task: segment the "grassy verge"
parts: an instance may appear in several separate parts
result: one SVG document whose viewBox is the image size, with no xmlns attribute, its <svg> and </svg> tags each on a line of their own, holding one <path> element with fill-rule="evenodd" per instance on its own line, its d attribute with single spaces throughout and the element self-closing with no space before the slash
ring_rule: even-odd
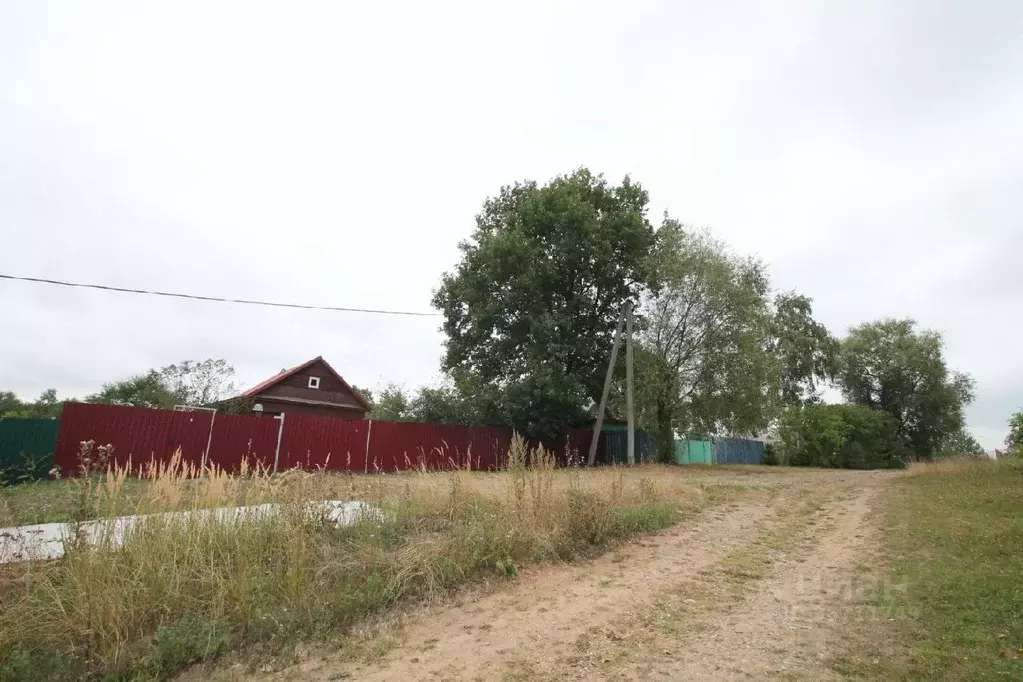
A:
<svg viewBox="0 0 1023 682">
<path fill-rule="evenodd" d="M 60 480 L 40 480 L 8 486 L 0 486 L 0 527 L 11 527 L 23 525 L 57 522 L 67 522 L 72 520 L 70 511 L 76 496 L 77 482 L 70 479 Z M 132 513 L 141 497 L 145 482 L 133 480 L 127 483 L 120 499 L 125 508 L 125 513 Z"/>
<path fill-rule="evenodd" d="M 888 539 L 893 583 L 904 586 L 895 596 L 899 603 L 879 604 L 892 619 L 884 641 L 876 641 L 861 649 L 858 658 L 879 660 L 869 675 L 886 679 L 1023 680 L 1023 462 L 952 462 L 933 465 L 914 465 L 909 476 L 893 483 L 888 508 Z M 857 666 L 848 666 L 843 672 L 854 673 Z"/>
<path fill-rule="evenodd" d="M 76 520 L 129 511 L 144 513 L 274 501 L 283 505 L 281 515 L 217 523 L 207 516 L 185 522 L 154 519 L 132 531 L 122 546 L 73 547 L 61 561 L 12 564 L 0 570 L 0 679 L 162 679 L 193 664 L 257 642 L 272 650 L 305 638 L 342 630 L 397 602 L 441 591 L 488 576 L 512 576 L 522 564 L 589 557 L 631 536 L 664 528 L 700 507 L 714 493 L 684 485 L 671 469 L 651 466 L 632 470 L 556 471 L 550 456 L 535 451 L 529 468 L 520 442 L 509 456 L 509 471 L 500 474 L 450 473 L 364 477 L 292 472 L 275 478 L 256 473 L 241 478 L 215 473 L 193 480 L 177 466 L 153 472 L 141 486 L 119 473 L 70 483 L 71 495 L 58 512 Z M 307 500 L 366 500 L 387 511 L 382 521 L 368 518 L 341 529 L 306 511 Z"/>
</svg>

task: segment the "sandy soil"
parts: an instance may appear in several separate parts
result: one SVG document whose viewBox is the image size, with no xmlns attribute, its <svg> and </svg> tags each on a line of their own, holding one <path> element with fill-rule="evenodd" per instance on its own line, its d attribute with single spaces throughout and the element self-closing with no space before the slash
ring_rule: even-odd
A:
<svg viewBox="0 0 1023 682">
<path fill-rule="evenodd" d="M 260 676 L 267 680 L 548 680 L 577 679 L 664 680 L 837 679 L 828 654 L 841 642 L 845 620 L 870 586 L 866 577 L 879 539 L 878 518 L 871 512 L 893 474 L 866 472 L 753 473 L 716 471 L 692 475 L 694 482 L 741 485 L 749 489 L 738 501 L 712 508 L 670 530 L 640 540 L 587 564 L 536 568 L 496 590 L 419 609 L 403 622 L 399 642 L 373 661 L 358 663 L 338 654 L 314 657 L 282 670 L 268 670 Z"/>
</svg>

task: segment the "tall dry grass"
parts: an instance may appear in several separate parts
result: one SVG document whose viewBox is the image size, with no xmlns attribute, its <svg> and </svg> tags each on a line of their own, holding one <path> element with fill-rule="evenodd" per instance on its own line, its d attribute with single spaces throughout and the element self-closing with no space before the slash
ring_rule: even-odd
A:
<svg viewBox="0 0 1023 682">
<path fill-rule="evenodd" d="M 919 461 L 910 463 L 906 472 L 911 476 L 929 476 L 951 474 L 965 474 L 983 470 L 985 468 L 997 468 L 999 462 L 984 455 L 972 454 L 963 454 L 965 455 L 948 456 L 930 461 Z"/>
<path fill-rule="evenodd" d="M 62 560 L 8 565 L 0 575 L 0 679 L 160 679 L 227 650 L 257 641 L 276 648 L 300 638 L 345 628 L 401 600 L 425 596 L 488 575 L 514 575 L 521 565 L 590 556 L 632 535 L 664 528 L 704 503 L 703 491 L 682 485 L 668 468 L 555 470 L 553 454 L 540 449 L 529 452 L 522 438 L 512 442 L 507 472 L 481 473 L 462 468 L 449 472 L 362 476 L 291 471 L 275 477 L 262 470 L 233 475 L 217 470 L 195 472 L 176 460 L 144 470 L 144 486 L 127 497 L 128 470 L 116 469 L 77 480 L 70 516 L 79 520 L 128 511 L 144 514 L 274 502 L 281 505 L 281 514 L 216 520 L 212 515 L 153 516 L 130 531 L 119 548 L 113 546 L 113 525 L 98 545 L 72 542 Z M 351 527 L 337 527 L 309 511 L 309 500 L 365 500 L 386 511 L 382 519 L 364 518 Z"/>
</svg>

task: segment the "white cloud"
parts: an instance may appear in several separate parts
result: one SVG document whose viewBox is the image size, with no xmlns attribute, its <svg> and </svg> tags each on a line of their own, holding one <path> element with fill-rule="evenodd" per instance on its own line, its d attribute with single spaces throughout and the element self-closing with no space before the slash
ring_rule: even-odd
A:
<svg viewBox="0 0 1023 682">
<path fill-rule="evenodd" d="M 629 172 L 652 192 L 654 218 L 665 208 L 686 222 L 710 226 L 739 250 L 764 256 L 779 286 L 813 295 L 819 316 L 834 330 L 886 315 L 910 315 L 946 333 L 949 359 L 978 379 L 978 402 L 969 412 L 971 426 L 988 448 L 1000 441 L 1007 413 L 1019 407 L 1023 369 L 1013 343 L 1023 329 L 1011 310 L 1020 290 L 1011 259 L 1019 252 L 1023 177 L 1023 8 L 1016 3 L 855 2 L 717 3 L 637 2 L 414 3 L 39 2 L 0 6 L 0 272 L 208 294 L 333 305 L 424 310 L 443 270 L 450 268 L 484 198 L 509 181 L 546 178 L 584 164 L 615 179 Z M 65 394 L 84 394 L 114 376 L 191 357 L 223 356 L 236 364 L 243 384 L 320 353 L 356 384 L 430 382 L 438 373 L 439 320 L 244 308 L 0 282 L 0 368 L 4 386 L 28 396 L 54 384 Z"/>
</svg>

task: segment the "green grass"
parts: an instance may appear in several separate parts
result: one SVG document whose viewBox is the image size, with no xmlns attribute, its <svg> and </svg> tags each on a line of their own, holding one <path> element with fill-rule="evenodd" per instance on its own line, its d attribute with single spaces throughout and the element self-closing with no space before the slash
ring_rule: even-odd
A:
<svg viewBox="0 0 1023 682">
<path fill-rule="evenodd" d="M 884 641 L 873 641 L 873 651 L 860 651 L 861 660 L 880 656 L 880 665 L 869 669 L 870 678 L 920 680 L 1023 680 L 1023 462 L 1007 462 L 951 462 L 934 465 L 914 465 L 911 475 L 893 483 L 888 508 L 888 537 L 892 584 L 905 588 L 877 598 L 877 605 L 883 607 L 892 627 Z"/>
<path fill-rule="evenodd" d="M 0 486 L 0 527 L 10 527 L 23 525 L 72 521 L 71 509 L 77 492 L 77 482 L 70 479 L 61 480 L 41 480 L 9 486 Z M 123 504 L 123 513 L 132 513 L 144 491 L 145 483 L 137 479 L 130 479 L 125 485 L 123 496 L 120 500 Z"/>
</svg>

